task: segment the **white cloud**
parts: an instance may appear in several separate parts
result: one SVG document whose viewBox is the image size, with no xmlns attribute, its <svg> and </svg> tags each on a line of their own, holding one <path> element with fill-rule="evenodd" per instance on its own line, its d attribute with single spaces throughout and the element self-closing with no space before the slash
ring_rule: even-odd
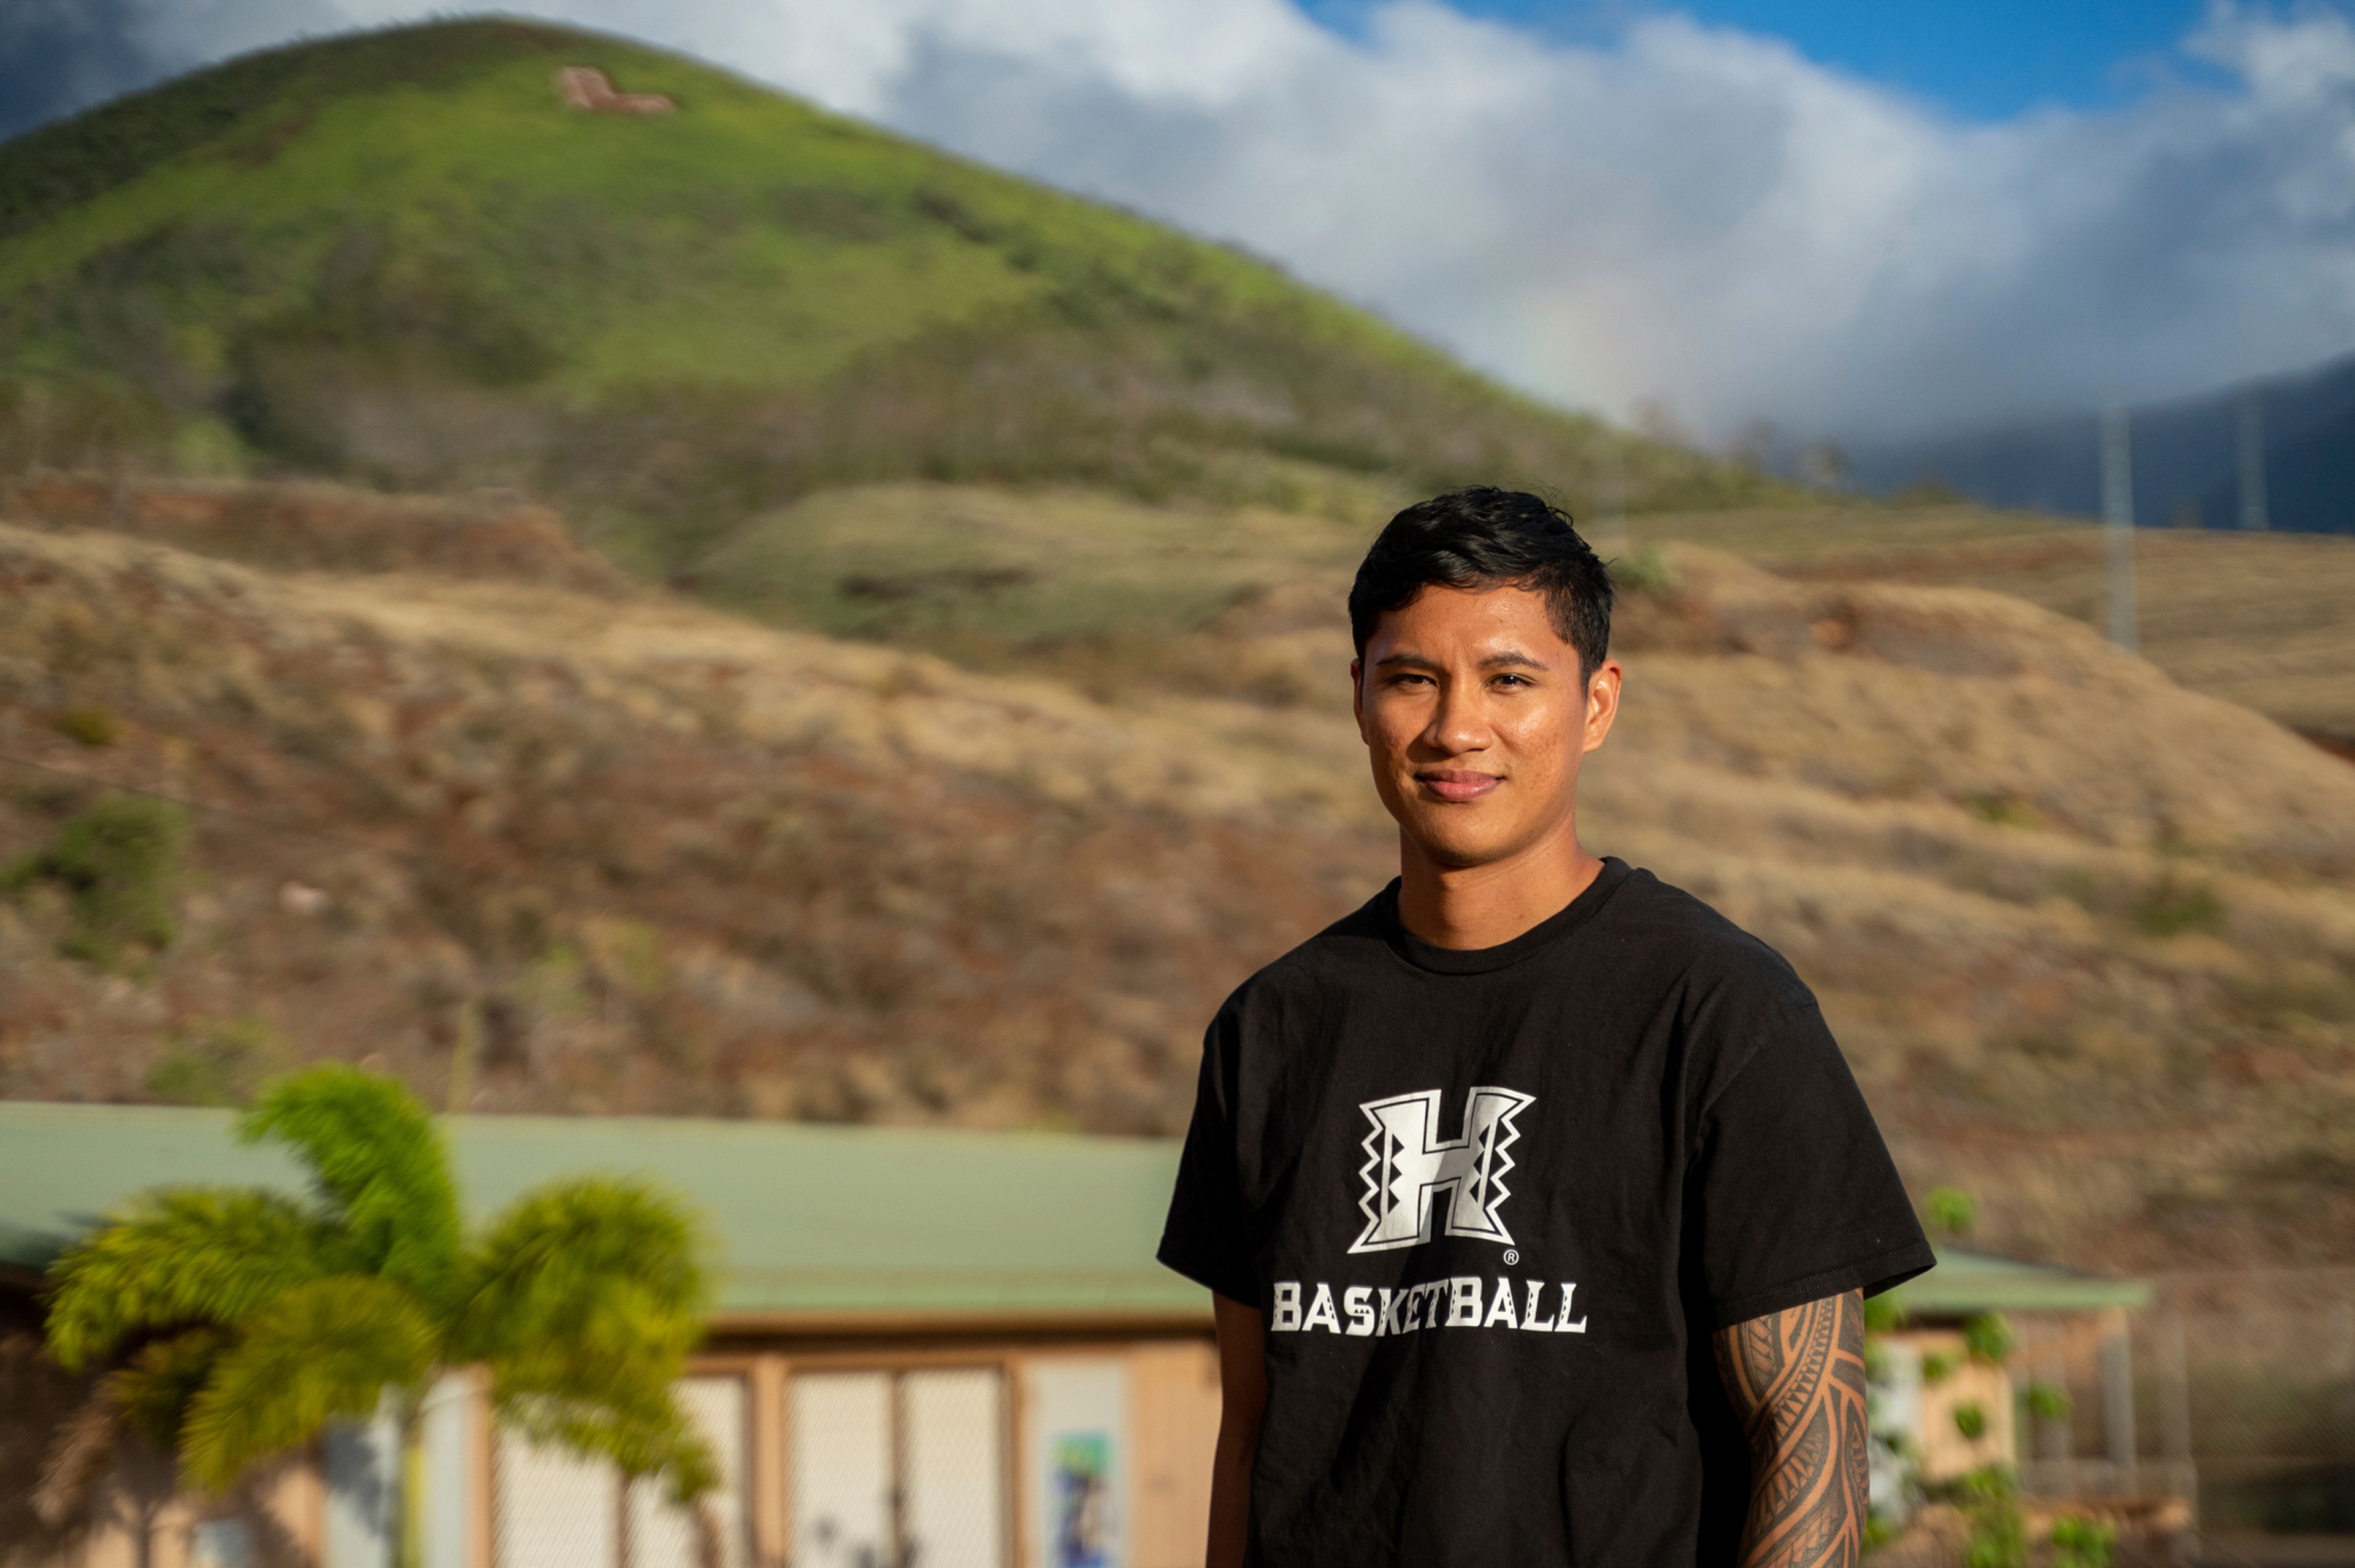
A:
<svg viewBox="0 0 2355 1568">
<path fill-rule="evenodd" d="M 1349 37 L 1316 26 L 1289 0 L 524 0 L 522 8 L 662 41 L 975 155 L 1245 243 L 1542 393 L 1620 412 L 1654 394 L 1715 432 L 1762 414 L 1789 428 L 1860 433 L 2191 389 L 2355 347 L 2355 27 L 2332 10 L 2287 15 L 2221 5 L 2184 46 L 2211 86 L 2162 80 L 2134 105 L 2094 114 L 2043 111 L 2001 125 L 1966 124 L 1756 36 L 1652 14 L 1606 45 L 1565 45 L 1422 0 L 1384 0 Z M 406 0 L 141 0 L 147 43 L 160 56 L 220 53 L 283 35 L 302 10 L 311 30 L 418 14 Z"/>
</svg>

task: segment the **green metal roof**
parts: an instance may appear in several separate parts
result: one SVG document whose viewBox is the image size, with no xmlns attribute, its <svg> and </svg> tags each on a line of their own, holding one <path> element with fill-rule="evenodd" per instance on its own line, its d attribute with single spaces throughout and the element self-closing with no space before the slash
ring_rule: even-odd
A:
<svg viewBox="0 0 2355 1568">
<path fill-rule="evenodd" d="M 726 1315 L 1013 1317 L 1209 1314 L 1208 1293 L 1158 1265 L 1153 1257 L 1178 1161 L 1173 1141 L 710 1120 L 459 1116 L 446 1122 L 464 1198 L 478 1218 L 547 1179 L 599 1171 L 644 1174 L 673 1189 L 704 1213 L 721 1247 L 718 1310 Z M 276 1148 L 236 1144 L 228 1111 L 0 1102 L 0 1264 L 39 1269 L 66 1243 L 139 1189 L 162 1184 L 256 1184 L 297 1190 L 300 1170 Z M 2137 1282 L 1946 1249 L 1938 1267 L 1902 1288 L 1905 1307 L 1919 1317 L 1961 1317 L 1991 1310 L 2078 1310 L 2145 1305 L 2148 1289 Z"/>
<path fill-rule="evenodd" d="M 722 1314 L 901 1314 L 986 1317 L 1196 1314 L 1209 1321 L 1208 1293 L 1157 1264 L 1153 1257 L 1177 1165 L 1177 1145 L 1160 1140 L 675 1119 L 459 1116 L 446 1123 L 463 1196 L 471 1213 L 482 1217 L 546 1179 L 592 1172 L 639 1173 L 664 1183 L 702 1211 L 721 1245 L 718 1307 Z M 292 1160 L 273 1148 L 239 1146 L 226 1110 L 0 1103 L 0 1262 L 39 1269 L 67 1243 L 137 1190 L 159 1184 L 260 1184 L 296 1191 L 303 1179 Z"/>
<path fill-rule="evenodd" d="M 1951 1248 L 1937 1248 L 1938 1265 L 1894 1292 L 1906 1311 L 1914 1317 L 1967 1317 L 1992 1311 L 2084 1311 L 2110 1307 L 2140 1308 L 2148 1303 L 2150 1287 L 2138 1281 Z"/>
</svg>

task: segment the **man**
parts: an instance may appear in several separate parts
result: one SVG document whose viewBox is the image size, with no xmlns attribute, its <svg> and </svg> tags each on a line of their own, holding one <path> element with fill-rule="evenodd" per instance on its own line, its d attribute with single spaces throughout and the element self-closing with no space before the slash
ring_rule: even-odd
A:
<svg viewBox="0 0 2355 1568">
<path fill-rule="evenodd" d="M 1374 543 L 1350 592 L 1356 710 L 1380 796 L 1400 827 L 1401 876 L 1367 905 L 1251 978 L 1213 1021 L 1161 1260 L 1214 1291 L 1225 1392 L 1211 1508 L 1210 1568 L 1564 1568 L 1854 1563 L 1867 1509 L 1862 1299 L 1930 1267 L 1933 1259 L 1870 1117 L 1808 990 L 1778 955 L 1689 896 L 1580 843 L 1574 801 L 1581 760 L 1605 741 L 1620 700 L 1621 667 L 1608 656 L 1609 577 L 1566 517 L 1534 496 L 1483 488 L 1451 493 L 1400 512 Z"/>
</svg>

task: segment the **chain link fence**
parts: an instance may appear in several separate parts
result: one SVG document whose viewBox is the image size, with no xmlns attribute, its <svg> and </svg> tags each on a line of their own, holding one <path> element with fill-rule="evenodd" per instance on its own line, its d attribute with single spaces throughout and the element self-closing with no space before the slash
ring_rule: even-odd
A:
<svg viewBox="0 0 2355 1568">
<path fill-rule="evenodd" d="M 2166 1441 L 2194 1466 L 2202 1532 L 2355 1536 L 2355 1269 L 2179 1274 L 2157 1279 L 2154 1305 L 2136 1325 L 2137 1395 L 2180 1404 L 2179 1432 Z M 2147 1436 L 2140 1451 L 2154 1451 Z"/>
<path fill-rule="evenodd" d="M 2050 1544 L 2054 1523 L 2075 1516 L 2115 1531 L 2118 1563 L 2309 1564 L 2355 1568 L 2355 1269 L 2186 1273 L 2152 1277 L 2152 1304 L 2140 1313 L 2015 1315 L 2016 1343 L 2007 1364 L 2014 1398 L 2025 1556 L 2002 1561 L 2072 1562 Z M 1902 1545 L 1876 1559 L 1889 1568 L 1954 1568 L 1975 1560 L 1966 1508 L 1933 1510 Z"/>
<path fill-rule="evenodd" d="M 492 1491 L 493 1553 L 496 1568 L 744 1568 L 749 1552 L 745 1500 L 748 1406 L 745 1382 L 734 1377 L 690 1377 L 677 1384 L 678 1402 L 719 1460 L 719 1484 L 692 1512 L 670 1504 L 658 1480 L 627 1486 L 612 1465 L 537 1444 L 510 1427 L 496 1435 Z"/>
<path fill-rule="evenodd" d="M 788 1382 L 786 1483 L 792 1568 L 1001 1568 L 1008 1554 L 1005 1389 L 1002 1372 L 989 1367 L 796 1372 Z"/>
</svg>

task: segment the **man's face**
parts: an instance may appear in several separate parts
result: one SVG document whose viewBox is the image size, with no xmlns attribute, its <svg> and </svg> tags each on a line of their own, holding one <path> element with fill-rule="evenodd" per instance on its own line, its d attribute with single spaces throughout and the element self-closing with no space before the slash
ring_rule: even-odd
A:
<svg viewBox="0 0 2355 1568">
<path fill-rule="evenodd" d="M 1380 797 L 1407 837 L 1436 864 L 1458 869 L 1504 860 L 1535 845 L 1570 821 L 1580 759 L 1603 742 L 1615 714 L 1621 668 L 1609 659 L 1582 682 L 1577 652 L 1553 627 L 1542 595 L 1515 586 L 1463 591 L 1433 584 L 1401 609 L 1382 615 L 1353 670 L 1358 720 Z"/>
</svg>

